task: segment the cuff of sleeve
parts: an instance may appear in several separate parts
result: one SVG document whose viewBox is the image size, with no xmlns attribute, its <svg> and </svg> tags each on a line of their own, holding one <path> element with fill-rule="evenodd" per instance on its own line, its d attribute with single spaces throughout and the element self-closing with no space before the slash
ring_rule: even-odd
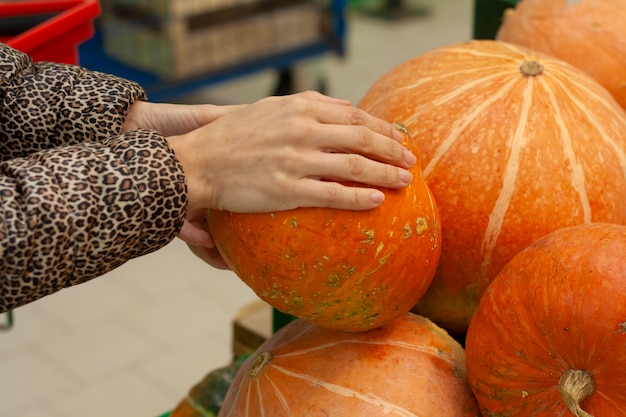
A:
<svg viewBox="0 0 626 417">
<path fill-rule="evenodd" d="M 136 191 L 143 203 L 143 224 L 141 239 L 143 248 L 160 248 L 177 236 L 185 219 L 187 202 L 187 188 L 182 166 L 167 143 L 164 137 L 151 130 L 145 129 L 138 129 L 110 139 L 109 145 L 112 151 L 117 154 L 130 171 L 131 175 L 134 180 Z"/>
</svg>

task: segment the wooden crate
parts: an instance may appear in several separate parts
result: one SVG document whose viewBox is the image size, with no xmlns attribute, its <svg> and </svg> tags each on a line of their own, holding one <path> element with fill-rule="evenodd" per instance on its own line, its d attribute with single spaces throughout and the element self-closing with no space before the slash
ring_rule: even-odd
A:
<svg viewBox="0 0 626 417">
<path fill-rule="evenodd" d="M 329 33 L 328 1 L 293 0 L 103 0 L 102 27 L 105 52 L 111 56 L 133 67 L 156 74 L 164 79 L 175 80 L 222 71 L 313 44 Z"/>
<path fill-rule="evenodd" d="M 233 321 L 233 336 L 232 343 L 233 357 L 238 358 L 255 352 L 261 344 L 273 335 L 273 327 L 272 322 L 273 310 L 271 306 L 262 300 L 256 300 L 242 307 Z"/>
</svg>

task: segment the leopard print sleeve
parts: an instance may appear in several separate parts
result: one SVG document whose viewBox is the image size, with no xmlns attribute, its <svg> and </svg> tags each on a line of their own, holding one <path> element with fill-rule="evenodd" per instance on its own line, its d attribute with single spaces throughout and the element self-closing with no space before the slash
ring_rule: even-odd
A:
<svg viewBox="0 0 626 417">
<path fill-rule="evenodd" d="M 71 145 L 88 141 L 101 141 L 113 135 L 119 134 L 128 110 L 134 101 L 146 99 L 145 91 L 134 82 L 111 75 L 89 70 L 78 66 L 45 62 L 33 63 L 28 55 L 0 43 L 0 130 L 0 156 L 5 160 L 25 156 L 33 152 L 65 145 Z"/>
<path fill-rule="evenodd" d="M 119 266 L 128 260 L 152 252 L 170 242 L 181 230 L 186 208 L 186 187 L 182 168 L 164 137 L 151 130 L 138 130 L 120 134 L 127 111 L 134 101 L 144 99 L 146 94 L 136 83 L 76 66 L 50 63 L 33 63 L 28 56 L 0 43 L 0 312 L 10 310 L 66 287 L 87 281 Z"/>
<path fill-rule="evenodd" d="M 84 143 L 34 153 L 26 157 L 0 163 L 0 197 L 3 212 L 0 216 L 0 312 L 9 310 L 69 286 L 89 280 L 123 264 L 126 260 L 146 254 L 165 245 L 173 239 L 182 225 L 186 203 L 186 189 L 181 167 L 164 140 L 151 130 L 136 130 L 98 143 Z"/>
</svg>

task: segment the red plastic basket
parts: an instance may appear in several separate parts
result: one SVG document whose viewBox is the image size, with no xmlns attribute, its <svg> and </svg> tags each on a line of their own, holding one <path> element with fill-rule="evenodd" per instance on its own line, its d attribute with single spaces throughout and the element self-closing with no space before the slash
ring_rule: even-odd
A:
<svg viewBox="0 0 626 417">
<path fill-rule="evenodd" d="M 36 61 L 49 61 L 72 64 L 79 64 L 78 45 L 92 36 L 94 32 L 93 21 L 100 12 L 100 5 L 98 0 L 87 0 L 23 1 L 18 0 L 5 3 L 0 2 L 0 19 L 14 22 L 25 21 L 37 21 L 33 27 L 26 27 L 24 31 L 13 35 L 0 36 L 0 41 L 5 43 L 14 48 L 29 54 Z"/>
</svg>

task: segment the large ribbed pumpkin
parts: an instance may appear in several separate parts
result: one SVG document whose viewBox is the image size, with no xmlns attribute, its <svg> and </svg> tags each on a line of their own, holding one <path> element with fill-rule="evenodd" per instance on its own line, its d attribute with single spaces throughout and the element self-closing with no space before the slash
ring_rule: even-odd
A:
<svg viewBox="0 0 626 417">
<path fill-rule="evenodd" d="M 467 373 L 472 388 L 485 416 L 547 417 L 561 416 L 594 417 L 621 417 L 626 415 L 626 265 L 626 226 L 610 224 L 586 224 L 561 229 L 544 237 L 514 257 L 487 289 L 468 330 L 466 344 Z"/>
<path fill-rule="evenodd" d="M 505 13 L 503 22 L 496 36 L 498 40 L 519 44 L 564 60 L 583 70 L 611 92 L 621 106 L 626 108 L 626 2 L 622 0 L 523 0 L 514 8 L 508 9 Z"/>
<path fill-rule="evenodd" d="M 320 208 L 300 208 L 281 212 L 252 214 L 210 210 L 208 214 L 208 226 L 222 256 L 234 272 L 262 299 L 281 311 L 324 327 L 350 332 L 366 330 L 380 326 L 410 310 L 432 281 L 441 249 L 441 237 L 437 207 L 424 180 L 419 163 L 410 169 L 414 178 L 407 188 L 395 190 L 385 189 L 385 202 L 374 210 L 356 211 Z M 408 137 L 405 146 L 412 147 Z"/>
<path fill-rule="evenodd" d="M 504 42 L 485 40 L 454 44 L 427 52 L 392 69 L 374 84 L 359 103 L 360 107 L 379 117 L 404 123 L 419 146 L 424 176 L 438 204 L 442 228 L 442 252 L 437 272 L 427 292 L 418 303 L 414 311 L 431 319 L 451 332 L 464 334 L 485 287 L 515 254 L 542 236 L 560 227 L 595 221 L 626 223 L 626 117 L 624 111 L 604 88 L 581 71 L 568 64 Z"/>
<path fill-rule="evenodd" d="M 272 336 L 241 367 L 226 395 L 219 417 L 269 416 L 274 417 L 378 417 L 384 416 L 411 417 L 476 417 L 481 416 L 466 378 L 464 352 L 460 345 L 445 332 L 427 319 L 408 313 L 382 327 L 365 332 L 348 333 L 325 329 L 300 320 L 293 321 Z"/>
</svg>

